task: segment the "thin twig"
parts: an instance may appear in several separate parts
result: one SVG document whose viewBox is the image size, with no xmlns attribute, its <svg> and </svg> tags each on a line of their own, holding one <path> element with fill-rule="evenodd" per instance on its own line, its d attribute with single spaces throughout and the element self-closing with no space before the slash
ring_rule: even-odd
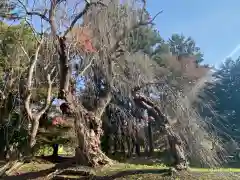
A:
<svg viewBox="0 0 240 180">
<path fill-rule="evenodd" d="M 90 3 L 87 2 L 85 6 L 85 7 L 82 12 L 81 12 L 75 17 L 71 23 L 71 24 L 67 30 L 65 32 L 63 36 L 63 37 L 67 37 L 66 36 L 72 29 L 79 19 L 85 15 L 92 6 L 100 5 L 105 6 L 106 6 L 105 4 L 99 1 L 98 2 L 94 2 Z"/>
</svg>

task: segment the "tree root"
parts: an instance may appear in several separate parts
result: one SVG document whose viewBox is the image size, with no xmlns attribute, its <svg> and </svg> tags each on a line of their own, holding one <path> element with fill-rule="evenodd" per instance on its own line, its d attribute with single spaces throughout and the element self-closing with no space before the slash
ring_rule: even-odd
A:
<svg viewBox="0 0 240 180">
<path fill-rule="evenodd" d="M 85 166 L 74 166 L 76 167 L 72 167 L 64 169 L 57 169 L 53 172 L 47 175 L 46 178 L 47 179 L 52 179 L 58 176 L 59 175 L 70 175 L 87 176 L 94 175 L 93 173 L 93 169 Z"/>
<path fill-rule="evenodd" d="M 19 162 L 17 159 L 16 161 L 12 161 L 7 163 L 2 167 L 0 169 L 0 177 L 5 175 L 12 174 L 10 173 L 17 169 L 24 164 L 23 162 Z"/>
<path fill-rule="evenodd" d="M 89 150 L 84 152 L 82 149 L 78 148 L 76 148 L 76 156 L 75 156 L 77 164 L 79 164 L 92 167 L 97 167 L 106 165 L 110 165 L 113 164 L 113 161 L 109 158 L 102 152 L 100 148 L 96 149 L 87 149 Z"/>
</svg>

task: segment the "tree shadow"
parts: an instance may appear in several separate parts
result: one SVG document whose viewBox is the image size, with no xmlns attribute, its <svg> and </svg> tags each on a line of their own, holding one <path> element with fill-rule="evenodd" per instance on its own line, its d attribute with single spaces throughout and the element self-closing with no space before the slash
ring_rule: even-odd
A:
<svg viewBox="0 0 240 180">
<path fill-rule="evenodd" d="M 109 176 L 98 176 L 90 177 L 94 180 L 112 180 L 118 178 L 120 178 L 126 176 L 141 174 L 157 174 L 166 176 L 170 175 L 170 173 L 169 169 L 143 169 L 141 170 L 129 170 L 121 171 Z"/>
<path fill-rule="evenodd" d="M 17 175 L 7 176 L 2 177 L 2 179 L 7 180 L 12 180 L 29 179 L 34 179 L 46 176 L 51 173 L 55 171 L 56 170 L 62 170 L 67 168 L 76 166 L 76 165 L 73 160 L 70 160 L 70 161 L 62 163 L 57 164 L 53 167 L 49 169 L 42 170 L 35 172 L 30 172 Z"/>
<path fill-rule="evenodd" d="M 82 176 L 77 179 L 84 180 L 112 180 L 118 178 L 132 175 L 143 174 L 159 174 L 163 176 L 167 176 L 171 174 L 170 173 L 169 169 L 152 169 L 132 170 L 127 170 L 118 172 L 112 175 L 99 176 L 91 175 L 92 174 L 86 172 L 83 168 L 80 168 L 78 173 L 75 170 L 75 174 L 73 173 L 67 173 L 67 171 L 59 174 L 60 175 L 75 175 Z M 30 179 L 34 179 L 41 178 L 45 177 L 56 170 L 62 170 L 67 168 L 76 167 L 76 164 L 75 164 L 71 162 L 67 162 L 69 163 L 64 163 L 58 164 L 52 168 L 35 172 L 30 172 L 18 175 L 17 175 L 2 177 L 3 180 L 13 180 Z M 57 176 L 52 178 L 55 180 L 68 179 L 70 180 L 75 179 L 77 178 L 74 178 Z"/>
<path fill-rule="evenodd" d="M 108 179 L 106 180 L 114 179 L 125 176 L 140 174 L 161 174 L 168 175 L 170 170 L 166 169 L 154 169 L 132 170 L 128 170 L 117 172 L 116 173 L 112 175 L 98 176 L 91 175 L 91 173 L 89 173 L 88 169 L 84 169 L 84 167 L 82 166 L 77 166 L 73 157 L 58 157 L 58 158 L 50 156 L 46 156 L 44 157 L 36 157 L 41 160 L 45 160 L 50 162 L 57 163 L 54 167 L 47 169 L 33 172 L 29 172 L 21 174 L 2 177 L 2 179 L 7 180 L 31 179 L 35 179 L 45 177 L 50 174 L 57 170 L 60 170 L 58 171 L 64 170 L 64 172 L 62 173 L 58 173 L 58 175 L 75 175 L 80 177 L 78 179 L 84 180 L 90 179 L 97 180 Z M 146 157 L 149 161 L 148 163 L 145 159 L 139 160 L 139 157 L 136 157 L 136 160 L 129 161 L 128 163 L 132 164 L 136 164 L 153 165 L 157 162 L 153 162 L 148 159 L 150 157 Z M 52 179 L 73 179 L 75 178 L 71 178 L 61 177 L 57 176 Z M 72 168 L 75 170 L 68 170 Z"/>
<path fill-rule="evenodd" d="M 132 175 L 145 174 L 157 174 L 163 176 L 167 176 L 171 175 L 170 171 L 167 169 L 144 169 L 142 170 L 127 170 L 118 172 L 112 175 L 98 176 L 93 175 L 82 177 L 80 177 L 77 179 L 82 180 L 113 180 L 119 178 L 128 176 Z M 59 176 L 52 178 L 55 180 L 64 180 L 68 179 L 69 180 L 73 180 L 77 178 L 63 177 L 60 177 Z"/>
<path fill-rule="evenodd" d="M 74 158 L 72 157 L 55 156 L 37 156 L 36 158 L 51 162 L 52 163 L 61 163 L 70 161 Z"/>
<path fill-rule="evenodd" d="M 131 158 L 126 159 L 123 161 L 119 161 L 121 162 L 131 164 L 139 165 L 143 165 L 154 166 L 158 164 L 163 164 L 169 167 L 172 166 L 173 162 L 171 157 L 172 156 L 167 153 L 169 152 L 154 152 L 150 154 L 152 155 L 141 154 L 141 156 L 134 156 Z"/>
</svg>

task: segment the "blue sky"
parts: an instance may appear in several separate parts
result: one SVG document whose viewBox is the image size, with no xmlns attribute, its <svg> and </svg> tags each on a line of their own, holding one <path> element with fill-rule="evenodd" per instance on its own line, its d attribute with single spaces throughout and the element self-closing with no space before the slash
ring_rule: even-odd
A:
<svg viewBox="0 0 240 180">
<path fill-rule="evenodd" d="M 158 12 L 158 11 L 163 10 L 163 13 L 155 20 L 156 26 L 160 33 L 163 38 L 166 39 L 171 36 L 172 33 L 182 33 L 186 36 L 191 36 L 196 42 L 203 52 L 205 59 L 205 63 L 215 64 L 219 64 L 228 56 L 233 56 L 234 59 L 240 55 L 240 0 L 179 0 L 148 0 L 148 9 L 152 16 Z"/>
<path fill-rule="evenodd" d="M 191 36 L 195 40 L 197 44 L 201 49 L 204 54 L 205 62 L 213 65 L 217 65 L 221 63 L 226 57 L 231 56 L 234 58 L 240 57 L 240 38 L 239 34 L 240 24 L 240 0 L 208 0 L 161 0 L 147 0 L 147 6 L 148 10 L 152 16 L 163 9 L 163 13 L 159 15 L 157 19 L 155 20 L 156 26 L 160 33 L 163 38 L 166 39 L 170 37 L 174 33 L 182 33 L 186 36 Z M 39 25 L 39 19 L 35 18 L 34 22 Z M 28 1 L 32 4 L 32 0 Z"/>
</svg>

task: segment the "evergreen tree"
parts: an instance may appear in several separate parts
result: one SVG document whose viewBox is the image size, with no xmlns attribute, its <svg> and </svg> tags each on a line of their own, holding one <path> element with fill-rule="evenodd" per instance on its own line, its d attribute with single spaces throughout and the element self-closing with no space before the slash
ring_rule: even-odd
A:
<svg viewBox="0 0 240 180">
<path fill-rule="evenodd" d="M 177 34 L 173 34 L 169 40 L 168 41 L 169 47 L 170 45 L 170 50 L 173 55 L 178 55 L 176 56 L 183 55 L 194 55 L 198 64 L 202 62 L 204 60 L 203 57 L 203 53 L 201 52 L 199 47 L 197 47 L 195 41 L 190 37 L 186 38 L 185 36 L 181 34 L 182 35 Z"/>
<path fill-rule="evenodd" d="M 204 100 L 204 104 L 211 106 L 214 112 L 213 114 L 208 108 L 204 108 L 203 114 L 212 119 L 212 123 L 219 129 L 218 133 L 224 138 L 229 138 L 229 136 L 235 140 L 239 141 L 240 137 L 240 121 L 238 120 L 240 117 L 240 108 L 239 110 L 240 102 L 240 95 L 239 97 L 240 89 L 240 58 L 236 59 L 238 60 L 227 59 L 225 63 L 215 73 L 213 82 L 209 83 L 204 92 L 202 97 Z"/>
</svg>

